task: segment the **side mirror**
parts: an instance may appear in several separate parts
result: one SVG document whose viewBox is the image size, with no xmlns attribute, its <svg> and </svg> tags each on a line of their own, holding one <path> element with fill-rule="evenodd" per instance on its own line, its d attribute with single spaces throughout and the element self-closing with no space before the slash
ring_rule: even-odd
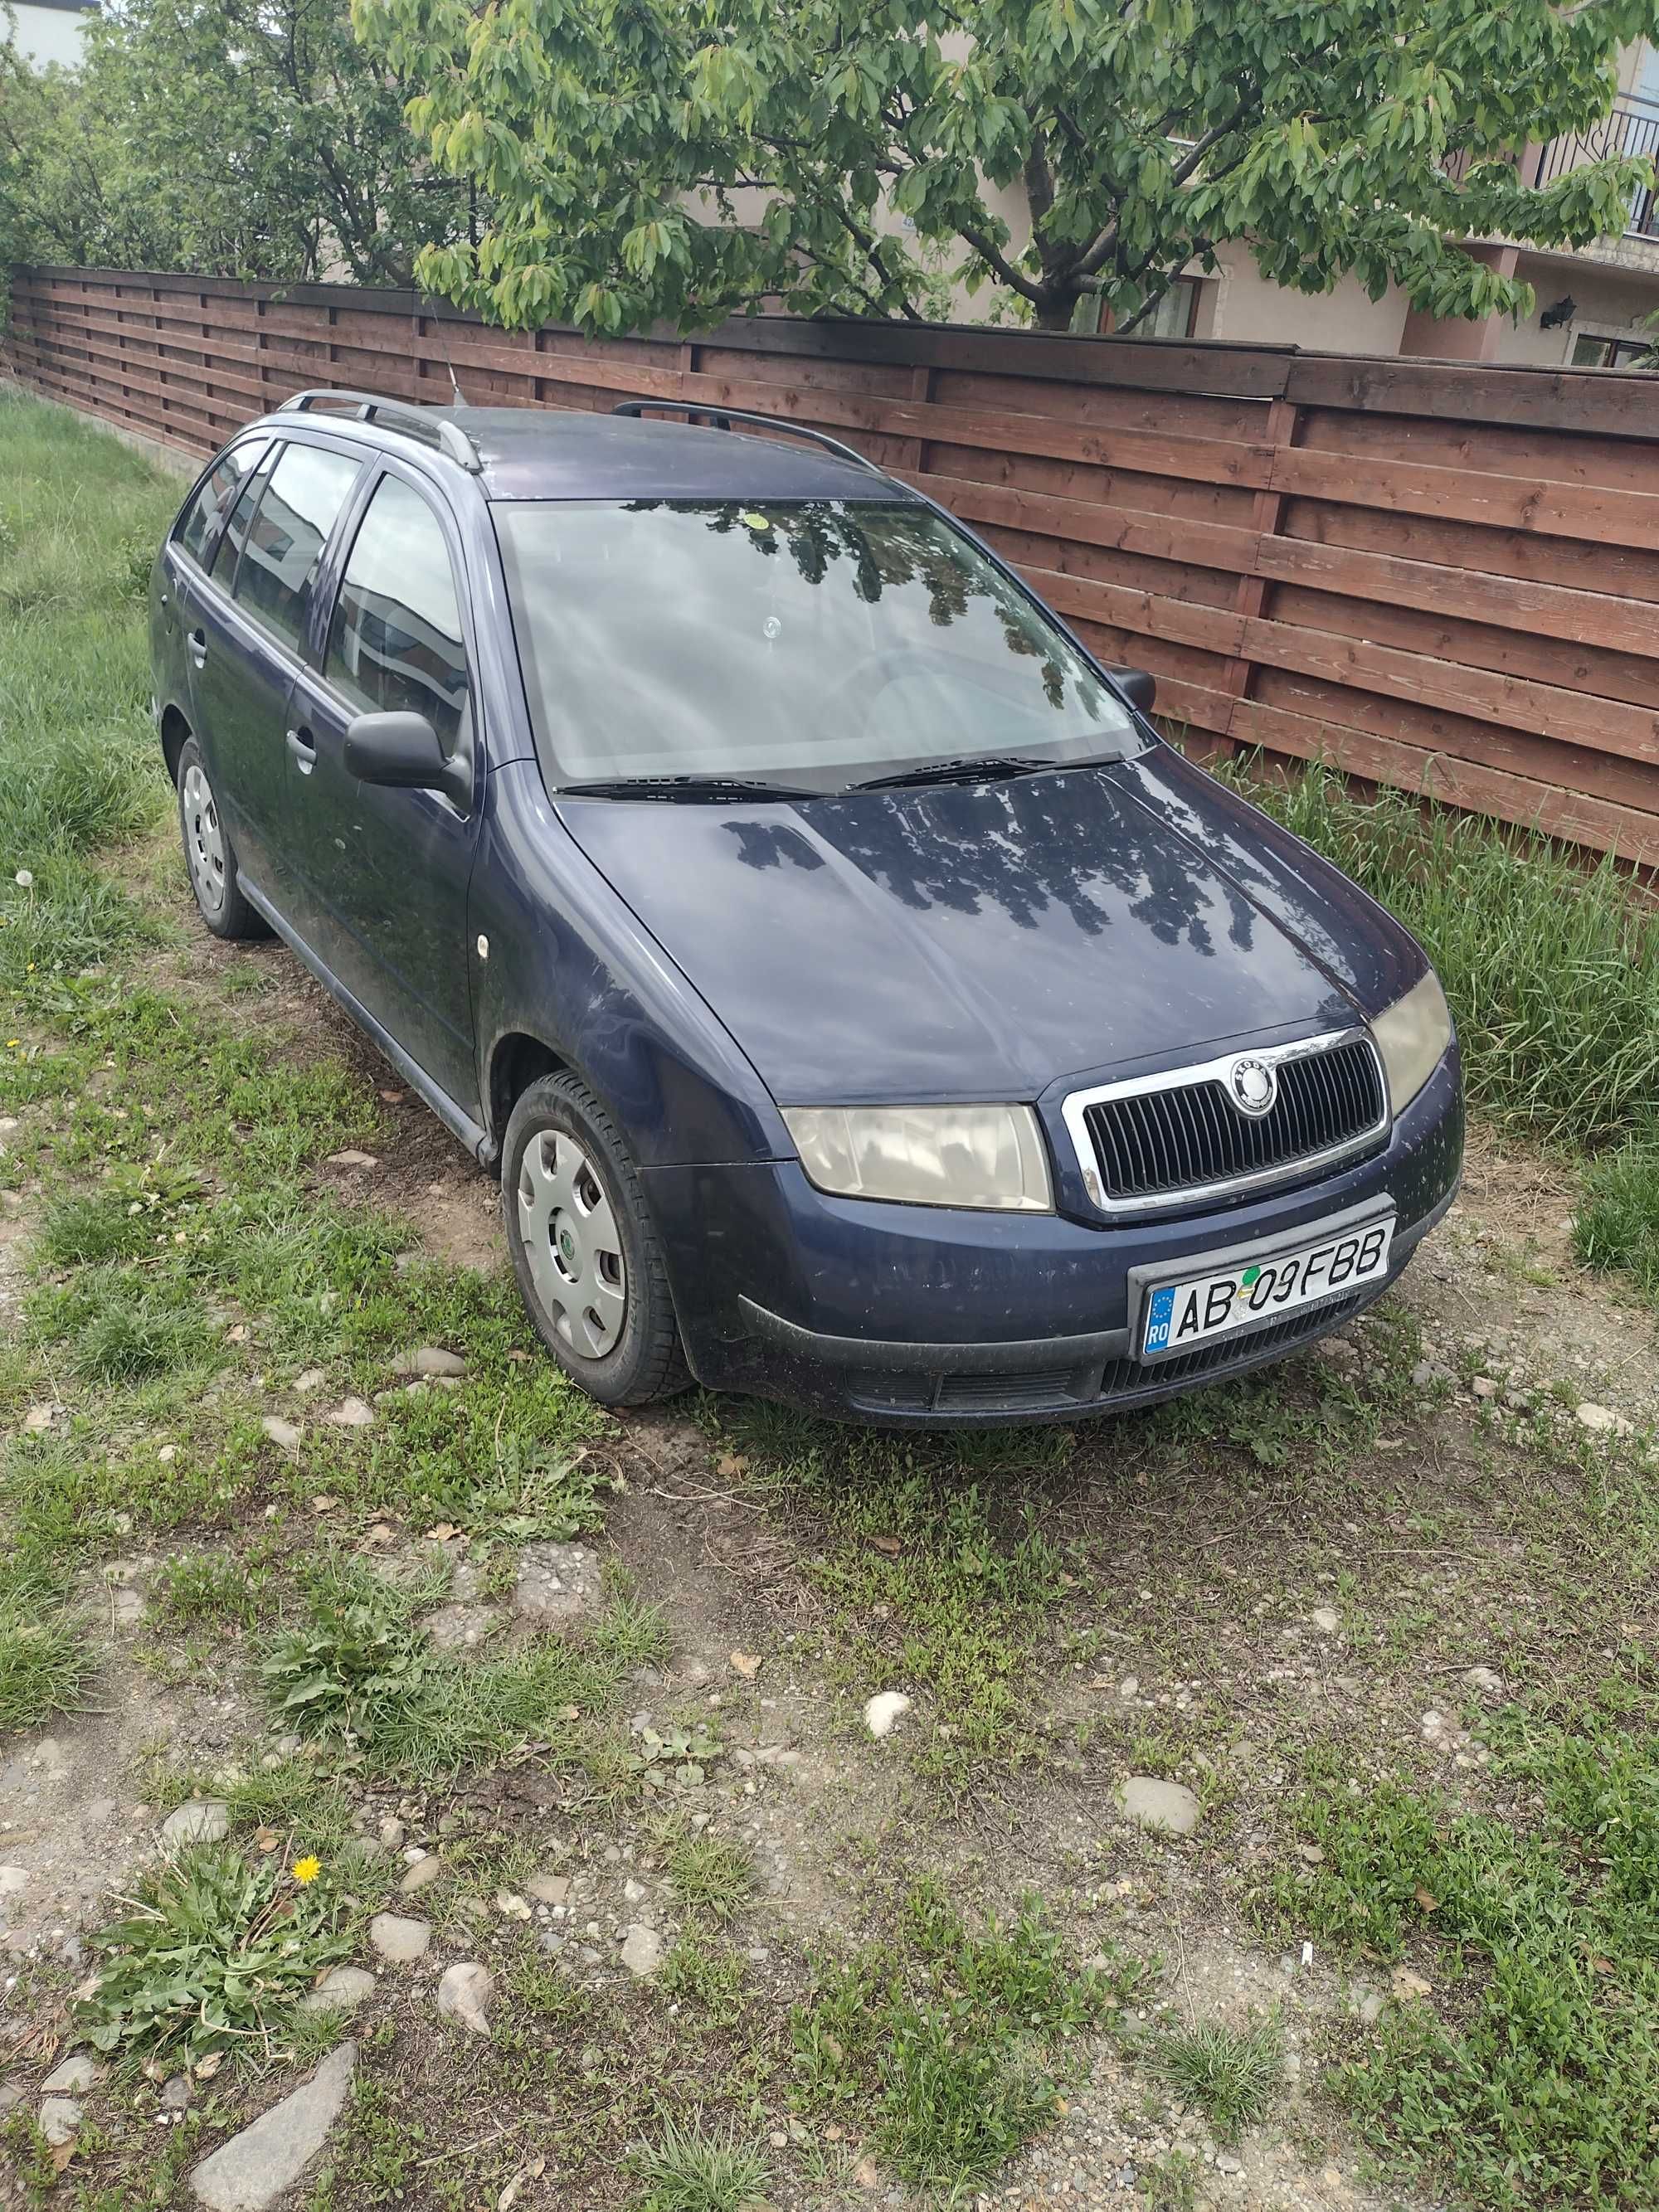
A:
<svg viewBox="0 0 1659 2212">
<path fill-rule="evenodd" d="M 471 770 L 464 758 L 446 758 L 432 724 L 422 714 L 404 710 L 361 714 L 346 727 L 342 754 L 347 772 L 362 782 L 384 787 L 437 790 L 465 808 L 471 798 Z"/>
<path fill-rule="evenodd" d="M 1156 678 L 1150 672 L 1143 670 L 1124 667 L 1115 667 L 1110 672 L 1120 690 L 1132 707 L 1141 714 L 1151 714 L 1156 696 Z"/>
</svg>

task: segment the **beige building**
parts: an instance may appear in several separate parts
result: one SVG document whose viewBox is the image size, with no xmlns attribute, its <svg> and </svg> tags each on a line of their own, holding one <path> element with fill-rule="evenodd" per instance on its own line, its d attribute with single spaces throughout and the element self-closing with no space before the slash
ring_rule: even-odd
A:
<svg viewBox="0 0 1659 2212">
<path fill-rule="evenodd" d="M 1374 302 L 1354 279 L 1344 279 L 1328 295 L 1310 296 L 1288 292 L 1262 278 L 1245 247 L 1222 248 L 1215 274 L 1182 277 L 1143 331 L 1149 335 L 1285 342 L 1318 349 L 1434 356 L 1540 366 L 1624 366 L 1643 354 L 1659 332 L 1643 329 L 1647 318 L 1659 313 L 1659 194 L 1645 191 L 1633 197 L 1624 235 L 1577 251 L 1546 252 L 1492 241 L 1476 249 L 1509 274 L 1519 274 L 1537 295 L 1532 315 L 1517 324 L 1504 316 L 1477 322 L 1437 319 L 1418 312 L 1393 288 Z M 1609 119 L 1588 134 L 1530 146 L 1522 158 L 1527 180 L 1544 184 L 1584 162 L 1620 154 L 1659 156 L 1659 51 L 1642 41 L 1623 57 L 1620 94 Z"/>
</svg>

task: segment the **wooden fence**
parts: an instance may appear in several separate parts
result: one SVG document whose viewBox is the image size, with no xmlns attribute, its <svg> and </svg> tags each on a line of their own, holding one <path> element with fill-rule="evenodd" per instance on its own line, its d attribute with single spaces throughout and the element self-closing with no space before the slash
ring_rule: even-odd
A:
<svg viewBox="0 0 1659 2212">
<path fill-rule="evenodd" d="M 1424 793 L 1646 866 L 1659 866 L 1659 380 L 1598 371 L 1554 371 L 1299 353 L 1296 349 L 1089 339 L 959 327 L 746 319 L 690 342 L 668 334 L 597 343 L 561 328 L 506 335 L 410 295 L 62 268 L 17 271 L 4 351 L 16 374 L 47 393 L 199 454 L 302 384 L 365 387 L 413 400 L 447 400 L 452 362 L 471 402 L 605 410 L 628 396 L 761 408 L 833 431 L 937 497 L 1000 549 L 1104 657 L 1156 672 L 1161 711 L 1195 752 L 1261 747 L 1282 758 L 1330 758 L 1355 777 Z"/>
</svg>

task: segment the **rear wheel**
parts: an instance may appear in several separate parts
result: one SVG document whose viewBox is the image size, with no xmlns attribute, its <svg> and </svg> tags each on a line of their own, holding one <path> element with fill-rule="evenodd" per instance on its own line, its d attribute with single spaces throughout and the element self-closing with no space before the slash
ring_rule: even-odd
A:
<svg viewBox="0 0 1659 2212">
<path fill-rule="evenodd" d="M 688 1382 L 660 1249 L 637 1170 L 605 1110 L 574 1074 L 540 1077 L 522 1093 L 508 1121 L 502 1160 L 502 1199 L 507 1237 L 522 1297 L 538 1334 L 560 1364 L 588 1393 L 607 1406 L 641 1406 L 684 1388 Z"/>
<path fill-rule="evenodd" d="M 193 738 L 185 741 L 179 757 L 177 782 L 181 834 L 187 871 L 200 915 L 209 931 L 222 939 L 234 940 L 267 935 L 266 925 L 242 893 L 237 880 L 235 851 L 226 829 L 198 744 Z"/>
</svg>

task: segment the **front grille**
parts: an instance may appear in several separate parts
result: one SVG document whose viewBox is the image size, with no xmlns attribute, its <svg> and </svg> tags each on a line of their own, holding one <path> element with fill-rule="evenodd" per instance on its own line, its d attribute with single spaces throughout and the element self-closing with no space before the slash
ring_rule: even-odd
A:
<svg viewBox="0 0 1659 2212">
<path fill-rule="evenodd" d="M 1107 1203 L 1151 1199 L 1254 1178 L 1360 1141 L 1384 1119 L 1385 1100 L 1378 1058 L 1369 1040 L 1361 1036 L 1310 1054 L 1275 1061 L 1279 1095 L 1267 1114 L 1253 1118 L 1235 1108 L 1218 1074 L 1180 1085 L 1109 1097 L 1085 1106 L 1084 1118 Z"/>
<path fill-rule="evenodd" d="M 1182 1382 L 1282 1351 L 1337 1327 L 1370 1300 L 1376 1291 L 1366 1291 L 1310 1306 L 1263 1328 L 1198 1347 L 1190 1352 L 1146 1363 L 1127 1358 L 1108 1364 L 1102 1379 L 1100 1396 L 1109 1399 L 1128 1397 L 1146 1390 L 1172 1387 Z"/>
</svg>

